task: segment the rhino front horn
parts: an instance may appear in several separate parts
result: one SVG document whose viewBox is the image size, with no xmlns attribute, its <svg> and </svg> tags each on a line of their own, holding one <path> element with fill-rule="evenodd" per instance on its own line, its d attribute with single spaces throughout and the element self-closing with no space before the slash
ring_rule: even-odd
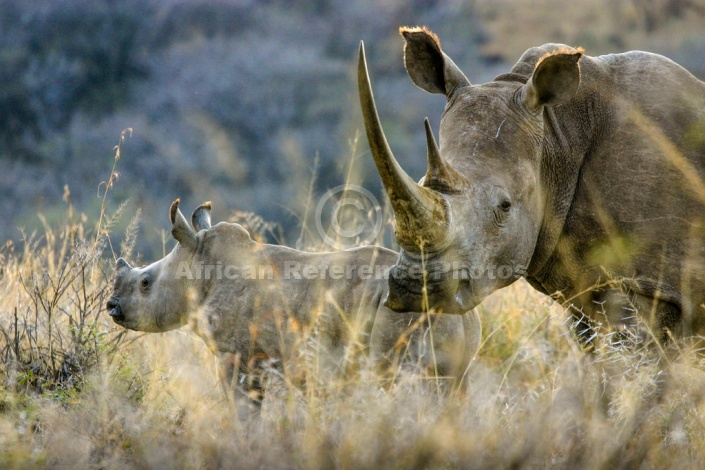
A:
<svg viewBox="0 0 705 470">
<path fill-rule="evenodd" d="M 438 192 L 429 188 L 420 186 L 401 168 L 390 149 L 379 119 L 369 79 L 363 44 L 361 42 L 359 51 L 358 72 L 358 91 L 368 140 L 377 169 L 390 200 L 395 216 L 395 234 L 398 244 L 407 251 L 416 252 L 427 251 L 442 244 L 449 233 L 445 200 Z"/>
</svg>

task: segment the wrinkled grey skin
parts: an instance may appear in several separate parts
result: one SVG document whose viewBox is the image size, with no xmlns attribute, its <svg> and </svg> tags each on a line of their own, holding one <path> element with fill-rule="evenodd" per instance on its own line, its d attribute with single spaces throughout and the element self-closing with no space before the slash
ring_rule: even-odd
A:
<svg viewBox="0 0 705 470">
<path fill-rule="evenodd" d="M 193 229 L 180 212 L 177 199 L 171 207 L 172 234 L 179 243 L 165 258 L 142 268 L 132 268 L 122 259 L 117 260 L 114 287 L 107 308 L 114 321 L 123 327 L 139 331 L 160 332 L 176 329 L 188 323 L 219 358 L 223 382 L 235 386 L 236 397 L 241 397 L 261 387 L 252 377 L 262 361 L 275 360 L 285 368 L 310 344 L 301 344 L 302 331 L 317 331 L 318 360 L 321 374 L 343 373 L 346 367 L 354 362 L 356 352 L 367 350 L 372 360 L 382 368 L 395 362 L 397 340 L 411 330 L 420 314 L 394 312 L 380 304 L 387 293 L 387 283 L 383 275 L 397 258 L 397 253 L 378 247 L 366 247 L 331 253 L 306 253 L 285 247 L 256 243 L 241 225 L 223 222 L 211 227 L 209 202 L 201 206 L 192 215 Z M 432 317 L 433 352 L 430 346 L 428 329 L 425 322 L 408 336 L 408 358 L 428 368 L 436 367 L 439 375 L 460 379 L 480 345 L 481 331 L 479 316 L 474 310 L 466 315 L 437 315 Z"/>
<path fill-rule="evenodd" d="M 440 166 L 429 157 L 429 172 L 419 184 L 441 196 L 445 206 L 443 238 L 436 232 L 422 254 L 418 246 L 406 243 L 393 270 L 387 305 L 396 310 L 419 310 L 426 305 L 448 312 L 463 312 L 475 307 L 488 295 L 523 276 L 536 289 L 571 307 L 575 316 L 619 326 L 632 324 L 638 309 L 658 340 L 705 333 L 705 84 L 668 58 L 645 52 L 631 52 L 594 57 L 583 55 L 581 50 L 553 43 L 527 50 L 510 72 L 487 84 L 473 85 L 443 51 L 436 36 L 422 28 L 401 28 L 405 45 L 405 65 L 413 82 L 425 91 L 446 95 L 447 103 L 440 125 Z M 405 275 L 409 268 L 419 268 L 423 258 L 428 274 L 428 302 L 422 298 L 423 281 Z M 512 276 L 492 276 L 487 273 L 502 266 L 511 266 Z M 475 274 L 467 279 L 446 269 L 450 265 Z M 366 116 L 369 140 L 381 140 L 371 132 Z M 403 209 L 395 207 L 397 222 Z"/>
</svg>

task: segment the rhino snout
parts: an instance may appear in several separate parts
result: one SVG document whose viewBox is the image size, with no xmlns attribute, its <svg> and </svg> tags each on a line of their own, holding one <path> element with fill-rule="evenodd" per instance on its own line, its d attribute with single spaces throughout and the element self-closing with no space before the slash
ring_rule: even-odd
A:
<svg viewBox="0 0 705 470">
<path fill-rule="evenodd" d="M 464 298 L 460 290 L 465 290 L 463 285 L 452 277 L 441 275 L 437 276 L 435 272 L 426 279 L 420 279 L 407 275 L 404 269 L 393 267 L 390 273 L 387 296 L 384 301 L 385 306 L 396 312 L 419 312 L 429 310 L 441 311 L 445 313 L 462 314 L 473 307 L 468 308 L 463 304 Z"/>
<path fill-rule="evenodd" d="M 111 297 L 106 304 L 106 308 L 109 314 L 116 322 L 124 320 L 124 316 L 118 299 Z"/>
</svg>

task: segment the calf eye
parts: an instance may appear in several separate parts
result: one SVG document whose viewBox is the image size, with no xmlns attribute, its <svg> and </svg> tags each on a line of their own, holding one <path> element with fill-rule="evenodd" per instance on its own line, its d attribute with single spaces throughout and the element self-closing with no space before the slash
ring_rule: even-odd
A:
<svg viewBox="0 0 705 470">
<path fill-rule="evenodd" d="M 150 288 L 152 280 L 152 276 L 148 274 L 146 274 L 141 278 L 140 282 L 141 290 L 146 291 Z"/>
</svg>

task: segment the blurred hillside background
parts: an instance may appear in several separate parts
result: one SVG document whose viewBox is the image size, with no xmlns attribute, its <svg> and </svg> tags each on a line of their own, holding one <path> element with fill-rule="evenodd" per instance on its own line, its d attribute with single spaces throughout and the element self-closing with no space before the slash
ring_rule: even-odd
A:
<svg viewBox="0 0 705 470">
<path fill-rule="evenodd" d="M 599 0 L 584 2 L 549 0 L 518 1 L 406 0 L 363 1 L 335 0 L 290 1 L 286 0 L 1 0 L 0 5 L 0 221 L 0 241 L 21 238 L 20 226 L 30 232 L 40 225 L 39 212 L 51 222 L 66 218 L 65 184 L 75 209 L 95 220 L 100 207 L 100 183 L 109 177 L 115 146 L 124 128 L 134 129 L 123 145 L 119 180 L 110 196 L 113 204 L 130 200 L 124 227 L 138 207 L 142 209 L 139 250 L 150 255 L 161 254 L 161 231 L 168 228 L 167 208 L 174 197 L 181 197 L 188 209 L 205 200 L 213 200 L 218 221 L 234 209 L 252 212 L 281 226 L 285 242 L 296 245 L 313 174 L 313 201 L 328 189 L 351 180 L 380 195 L 378 178 L 368 153 L 356 94 L 355 69 L 358 41 L 366 43 L 373 84 L 388 137 L 404 168 L 417 179 L 425 172 L 425 145 L 422 121 L 427 115 L 437 130 L 445 99 L 419 91 L 407 77 L 402 62 L 403 42 L 396 31 L 400 25 L 427 25 L 440 36 L 445 50 L 475 84 L 488 81 L 511 66 L 526 48 L 551 41 L 583 46 L 590 56 L 641 48 L 673 58 L 701 79 L 705 78 L 705 0 Z M 350 143 L 360 134 L 356 149 Z M 353 175 L 347 174 L 353 156 Z"/>
</svg>

